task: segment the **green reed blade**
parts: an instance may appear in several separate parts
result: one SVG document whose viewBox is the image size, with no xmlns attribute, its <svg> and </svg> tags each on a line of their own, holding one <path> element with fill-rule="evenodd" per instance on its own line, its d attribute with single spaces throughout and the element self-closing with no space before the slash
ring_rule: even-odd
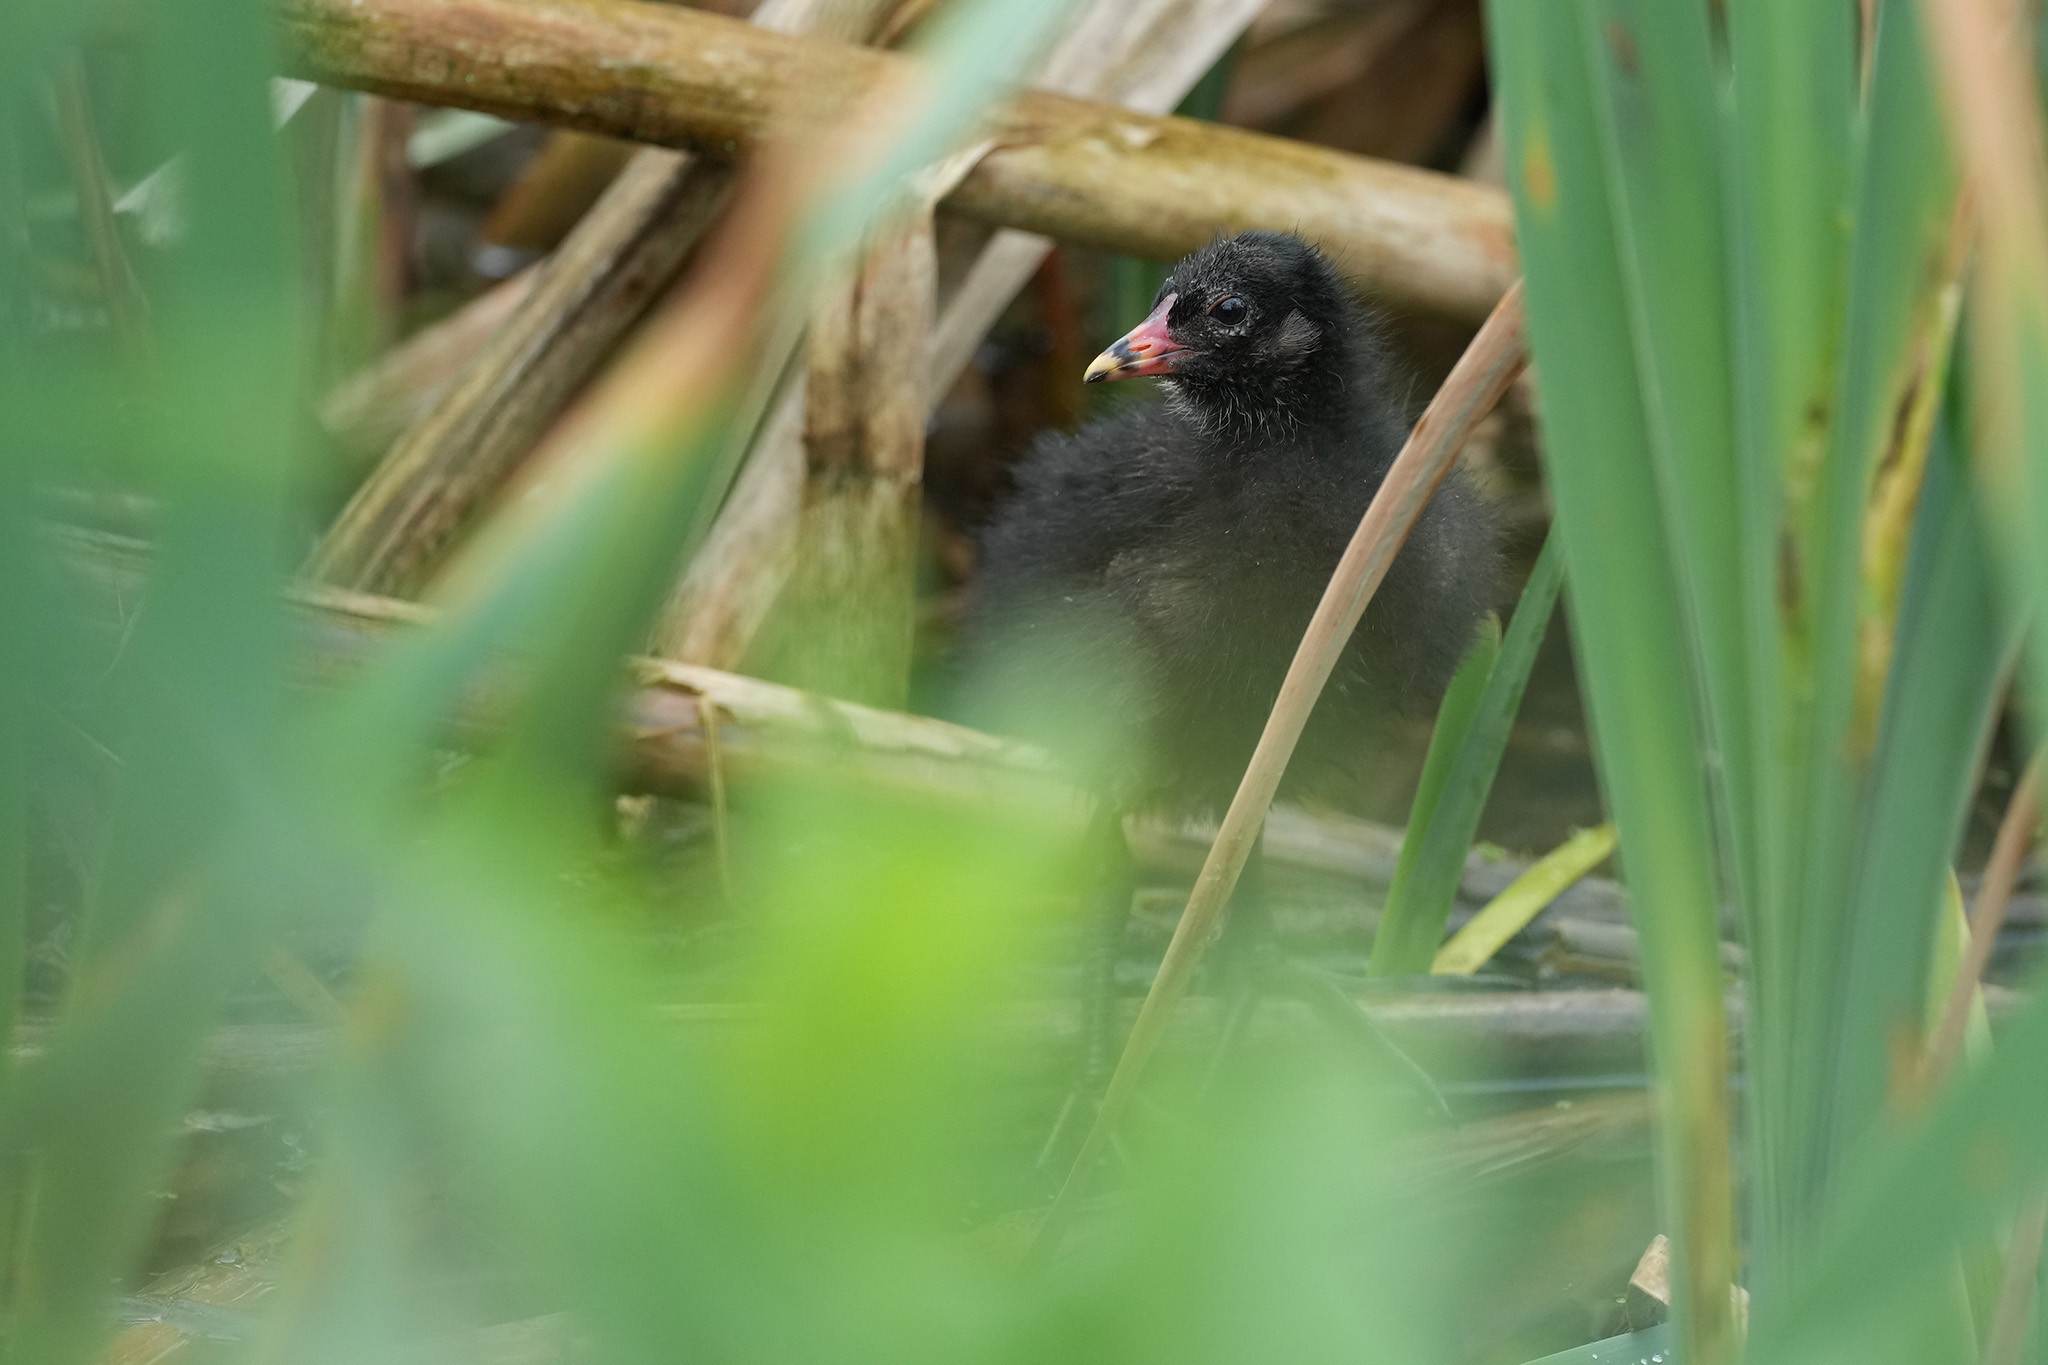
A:
<svg viewBox="0 0 2048 1365">
<path fill-rule="evenodd" d="M 1805 669 L 1796 622 L 1781 622 L 1777 556 L 1788 531 L 1803 545 L 1805 506 L 1828 428 L 1845 277 L 1846 213 L 1857 102 L 1856 14 L 1853 6 L 1744 4 L 1724 10 L 1729 61 L 1726 127 L 1738 461 L 1744 542 L 1769 570 L 1746 577 L 1752 772 L 1769 810 L 1760 812 L 1752 903 L 1743 908 L 1752 965 L 1750 1000 L 1753 1162 L 1753 1250 L 1761 1280 L 1769 1281 L 1806 1198 L 1807 1173 L 1780 1160 L 1811 1088 L 1779 1044 L 1799 1031 L 1803 963 L 1792 882 L 1807 813 L 1790 791 L 1793 721 L 1785 702 L 1803 694 Z"/>
<path fill-rule="evenodd" d="M 1713 746 L 1712 769 L 1741 903 L 1753 901 L 1761 810 L 1749 700 L 1752 583 L 1769 579 L 1773 556 L 1743 536 L 1742 490 L 1735 443 L 1726 239 L 1717 82 L 1707 11 L 1701 6 L 1641 4 L 1636 0 L 1586 0 L 1580 17 L 1605 153 L 1612 172 L 1615 219 L 1648 427 L 1670 542 L 1677 549 Z"/>
<path fill-rule="evenodd" d="M 1374 943 L 1368 974 L 1376 977 L 1423 974 L 1430 971 L 1483 810 L 1503 756 L 1533 664 L 1549 624 L 1562 579 L 1562 552 L 1555 535 L 1546 540 L 1504 638 L 1495 623 L 1474 647 L 1445 698 Z"/>
<path fill-rule="evenodd" d="M 1677 1340 L 1693 1362 L 1725 1361 L 1734 1347 L 1727 1293 L 1735 1268 L 1727 1045 L 1719 957 L 1717 869 L 1685 606 L 1656 478 L 1643 454 L 1650 446 L 1610 210 L 1612 202 L 1576 8 L 1558 0 L 1505 0 L 1488 8 L 1506 154 L 1527 281 L 1532 352 L 1543 393 L 1542 425 L 1599 768 L 1621 840 L 1622 864 L 1642 938 L 1662 1124 L 1660 1186 L 1674 1251 Z"/>
<path fill-rule="evenodd" d="M 1844 1149 L 1877 1121 L 1897 1083 L 1899 1040 L 1913 1037 L 1927 991 L 1941 893 L 1971 801 L 1980 757 L 2001 700 L 2001 679 L 2018 643 L 2019 615 L 2000 599 L 1993 553 L 1959 436 L 1946 421 L 1935 433 L 1871 776 L 1854 881 L 1838 1036 L 1833 1142 Z"/>
<path fill-rule="evenodd" d="M 1864 857 L 1858 859 L 1858 826 L 1870 797 L 1863 789 L 1872 758 L 1856 702 L 1864 592 L 1861 551 L 1873 477 L 1891 444 L 1918 368 L 1936 366 L 1923 382 L 1940 383 L 1941 290 L 1945 287 L 1956 181 L 1940 129 L 1915 9 L 1900 2 L 1880 8 L 1865 121 L 1858 146 L 1847 308 L 1831 438 L 1815 489 L 1803 562 L 1811 701 L 1796 797 L 1808 816 L 1798 902 L 1813 974 L 1803 988 L 1809 1073 L 1824 1104 L 1807 1150 L 1824 1159 L 1810 1143 L 1841 1145 L 1875 1114 L 1877 1081 L 1893 1046 L 1874 1033 L 1881 1018 L 1911 1017 L 1922 995 L 1939 882 L 1937 864 L 1948 861 L 1955 787 L 1966 783 L 1976 733 L 1974 716 L 1962 720 L 1968 727 L 1921 793 L 1919 836 L 1934 845 L 1907 892 L 1906 922 L 1871 923 L 1852 897 L 1859 861 L 1865 874 L 1881 872 L 1884 857 L 1905 854 L 1893 828 L 1875 829 Z M 1955 663 L 1964 710 L 1982 709 L 1999 645 L 1989 627 Z M 1901 712 L 1886 701 L 1894 743 L 1910 748 L 1914 724 L 1938 724 L 1939 711 Z M 1823 1019 L 1830 1021 L 1839 1055 L 1817 1046 Z M 1827 1081 L 1863 1091 L 1843 1109 Z M 1954 588 L 1980 595 L 1989 589 L 1980 564 L 1977 579 Z M 1849 977 L 1864 974 L 1851 1000 Z"/>
<path fill-rule="evenodd" d="M 1438 897 L 1417 898 L 1415 881 L 1428 831 L 1435 827 L 1447 783 L 1467 743 L 1502 646 L 1498 617 L 1489 614 L 1457 669 L 1440 704 L 1410 810 L 1398 860 L 1375 935 L 1369 970 L 1372 976 L 1412 974 L 1421 952 L 1432 951 L 1443 927 L 1426 912 Z M 1442 878 L 1440 869 L 1430 868 L 1431 892 Z M 1469 837 L 1457 856 L 1460 869 Z"/>
</svg>

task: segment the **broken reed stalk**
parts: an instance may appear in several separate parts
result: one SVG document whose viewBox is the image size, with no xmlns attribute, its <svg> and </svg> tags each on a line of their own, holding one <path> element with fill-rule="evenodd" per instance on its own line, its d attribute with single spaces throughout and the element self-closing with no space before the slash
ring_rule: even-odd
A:
<svg viewBox="0 0 2048 1365">
<path fill-rule="evenodd" d="M 1984 973 L 2004 921 L 2026 855 L 2035 840 L 2040 823 L 2044 763 L 2048 756 L 2038 752 L 2028 765 L 2011 798 L 1996 835 L 1971 914 L 1966 952 L 1945 1000 L 1937 1029 L 1928 1047 L 1925 1068 L 1929 1091 L 1952 1075 L 1962 1056 L 1974 997 L 1982 983 Z"/>
<path fill-rule="evenodd" d="M 364 591 L 407 593 L 428 580 L 446 550 L 559 417 L 569 401 L 674 278 L 727 197 L 733 172 L 684 153 L 648 148 L 634 152 L 539 271 L 538 281 L 440 400 L 401 436 L 331 529 L 312 561 L 313 576 Z M 846 16 L 818 0 L 764 0 L 752 23 L 797 31 L 830 16 L 838 33 Z M 611 151 L 617 143 L 583 137 L 573 146 Z"/>
<path fill-rule="evenodd" d="M 1201 954 L 1214 935 L 1313 706 L 1390 565 L 1475 425 L 1489 413 L 1527 362 L 1520 282 L 1507 292 L 1438 391 L 1391 467 L 1345 551 L 1304 634 L 1244 775 L 1237 789 L 1114 1071 L 1091 1128 L 1036 1239 L 1035 1255 L 1054 1250 L 1095 1165 L 1158 1042 L 1173 1008 L 1186 992 Z"/>
<path fill-rule="evenodd" d="M 694 159 L 685 154 L 649 150 L 638 155 L 558 250 L 538 267 L 538 281 L 441 398 L 401 436 L 329 530 L 308 567 L 313 577 L 365 591 L 406 593 L 423 582 L 482 502 L 500 491 L 513 469 L 659 288 L 664 287 L 724 200 L 731 175 L 718 167 L 691 173 Z"/>
<path fill-rule="evenodd" d="M 741 666 L 787 582 L 797 549 L 806 482 L 801 440 L 806 400 L 801 384 L 792 384 L 767 422 L 707 540 L 682 577 L 650 640 L 651 653 L 730 669 Z M 1260 11 L 1260 0 L 1183 0 L 1170 10 L 1135 10 L 1123 0 L 1095 0 L 1042 64 L 1035 83 L 1041 88 L 1111 100 L 1143 112 L 1161 112 L 1177 104 Z M 929 403 L 935 403 L 952 387 L 983 337 L 1051 250 L 1050 239 L 1005 228 L 992 233 L 940 314 L 930 352 Z"/>
<path fill-rule="evenodd" d="M 691 798 L 715 797 L 714 787 L 794 778 L 823 779 L 880 797 L 976 806 L 1004 816 L 1063 830 L 1080 828 L 1086 802 L 1040 753 L 1029 746 L 931 718 L 877 709 L 719 670 L 642 657 L 625 661 L 632 685 L 621 705 L 621 791 Z M 314 682 L 346 679 L 395 628 L 429 625 L 440 617 L 431 607 L 310 584 L 296 593 L 314 633 L 306 671 Z M 458 743 L 481 743 L 496 731 L 503 708 L 516 694 L 516 660 L 486 672 L 461 700 L 454 723 Z"/>
<path fill-rule="evenodd" d="M 754 525 L 776 520 L 764 509 L 802 506 L 810 535 L 812 575 L 799 588 L 798 613 L 820 629 L 795 646 L 794 677 L 844 695 L 888 704 L 907 695 L 914 598 L 914 555 L 925 420 L 923 363 L 929 347 L 933 301 L 929 202 L 914 210 L 910 226 L 882 235 L 853 267 L 844 288 L 827 287 L 813 316 L 808 379 L 820 388 L 794 383 L 776 402 L 756 436 L 744 471 L 690 567 L 680 578 L 652 633 L 653 652 L 696 661 L 737 665 L 787 576 L 747 575 L 746 568 L 764 561 L 786 566 L 797 529 Z M 774 28 L 812 27 L 819 38 L 849 43 L 893 29 L 906 6 L 871 0 L 819 7 L 810 0 L 769 0 L 755 20 Z M 708 579 L 712 592 L 691 590 Z"/>
<path fill-rule="evenodd" d="M 919 203 L 899 223 L 887 224 L 812 310 L 806 356 L 804 457 L 806 471 L 792 576 L 783 595 L 782 617 L 788 627 L 773 675 L 797 685 L 876 705 L 901 707 L 907 699 L 915 614 L 915 564 L 936 284 L 936 263 L 930 206 Z"/>
<path fill-rule="evenodd" d="M 802 441 L 805 407 L 800 376 L 777 400 L 701 547 L 682 573 L 650 636 L 650 654 L 721 668 L 737 668 L 746 657 L 785 582 L 793 556 L 805 479 Z"/>
<path fill-rule="evenodd" d="M 787 681 L 858 701 L 899 708 L 908 699 L 916 605 L 916 561 L 930 362 L 938 286 L 932 204 L 979 153 L 971 151 L 956 159 L 945 183 L 917 189 L 908 207 L 879 226 L 822 291 L 810 314 L 805 356 L 803 453 L 805 472 L 793 578 L 783 593 L 786 647 L 773 672 Z M 907 31 L 889 16 L 913 16 L 919 6 L 864 0 L 853 19 L 861 31 Z"/>
<path fill-rule="evenodd" d="M 995 146 L 946 199 L 948 209 L 988 222 L 1157 259 L 1173 259 L 1224 233 L 1257 226 L 1293 231 L 1320 243 L 1355 281 L 1390 307 L 1473 321 L 1485 316 L 1515 277 L 1511 214 L 1504 194 L 1494 187 L 1213 124 L 1147 115 L 1034 90 L 992 110 L 983 131 Z M 284 0 L 278 13 L 288 59 L 299 73 L 334 84 L 714 154 L 757 141 L 793 104 L 829 92 L 837 104 L 902 75 L 908 59 L 880 52 L 805 42 L 685 8 L 599 0 Z"/>
<path fill-rule="evenodd" d="M 312 562 L 315 575 L 368 591 L 412 589 L 432 571 L 442 551 L 507 476 L 660 289 L 665 289 L 725 198 L 730 172 L 698 165 L 688 155 L 649 149 L 637 153 L 557 251 L 537 268 L 536 283 L 492 333 L 451 389 L 401 437 L 331 530 Z"/>
<path fill-rule="evenodd" d="M 455 384 L 400 437 L 333 526 L 311 562 L 314 576 L 364 591 L 410 593 L 429 579 L 452 542 L 497 493 L 587 380 L 671 282 L 725 200 L 733 172 L 687 154 L 649 147 L 633 152 L 610 140 L 563 135 L 551 146 L 571 148 L 559 160 L 577 161 L 579 148 L 631 156 L 602 192 L 551 257 L 538 265 L 538 283 L 492 334 Z M 797 32 L 823 22 L 834 36 L 858 36 L 873 16 L 817 0 L 764 0 L 752 23 Z"/>
</svg>

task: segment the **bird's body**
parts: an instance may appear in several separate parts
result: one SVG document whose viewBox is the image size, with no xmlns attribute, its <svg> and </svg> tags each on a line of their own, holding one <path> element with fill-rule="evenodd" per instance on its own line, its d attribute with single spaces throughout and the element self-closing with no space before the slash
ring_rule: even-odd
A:
<svg viewBox="0 0 2048 1365">
<path fill-rule="evenodd" d="M 1017 469 L 1016 488 L 985 530 L 965 641 L 1005 724 L 1062 753 L 1116 808 L 1213 806 L 1234 790 L 1329 576 L 1403 441 L 1409 422 L 1388 381 L 1386 356 L 1370 323 L 1317 252 L 1292 238 L 1248 233 L 1213 245 L 1178 266 L 1151 320 L 1101 360 L 1091 376 L 1118 369 L 1165 378 L 1167 401 L 1131 408 L 1077 432 L 1044 438 Z M 1329 784 L 1367 766 L 1383 723 L 1433 706 L 1493 600 L 1496 555 L 1494 521 L 1483 501 L 1454 473 L 1433 500 L 1395 561 L 1324 693 L 1289 772 L 1294 785 Z M 1243 316 L 1237 327 L 1218 327 L 1217 307 Z"/>
</svg>

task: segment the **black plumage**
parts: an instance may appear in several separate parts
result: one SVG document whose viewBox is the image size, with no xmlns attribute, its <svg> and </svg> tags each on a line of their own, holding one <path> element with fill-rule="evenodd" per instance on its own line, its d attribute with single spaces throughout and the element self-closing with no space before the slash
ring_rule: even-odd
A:
<svg viewBox="0 0 2048 1365">
<path fill-rule="evenodd" d="M 1410 426 L 1377 329 L 1319 251 L 1292 235 L 1253 232 L 1218 241 L 1181 261 L 1160 291 L 1152 316 L 1090 366 L 1089 379 L 1159 376 L 1164 401 L 1134 406 L 1075 433 L 1046 436 L 1018 466 L 1015 489 L 985 528 L 963 641 L 984 721 L 1040 741 L 1068 760 L 1114 809 L 1213 807 L 1235 790 L 1301 636 L 1337 562 Z M 1330 786 L 1370 764 L 1386 721 L 1433 707 L 1496 593 L 1496 522 L 1486 502 L 1455 472 L 1436 494 L 1381 586 L 1324 694 L 1288 772 L 1291 786 Z"/>
</svg>

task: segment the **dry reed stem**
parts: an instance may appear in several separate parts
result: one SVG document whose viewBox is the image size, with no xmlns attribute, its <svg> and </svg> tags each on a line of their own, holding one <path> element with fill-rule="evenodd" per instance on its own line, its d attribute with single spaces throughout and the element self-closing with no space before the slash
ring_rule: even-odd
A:
<svg viewBox="0 0 2048 1365">
<path fill-rule="evenodd" d="M 1994 503 L 2040 513 L 2039 470 L 2029 468 L 2024 446 L 2026 387 L 2041 378 L 2025 370 L 2029 355 L 2038 355 L 2048 323 L 2048 182 L 2039 92 L 2029 42 L 2009 0 L 1921 0 L 1921 9 L 1967 188 L 1980 213 L 1979 259 L 1973 295 L 1973 440 Z M 1972 920 L 1967 960 L 1947 1001 L 1927 1069 L 1936 1083 L 1952 1071 L 1962 1053 L 1971 991 L 1980 978 L 2022 857 L 2038 826 L 2042 759 L 2037 755 L 2008 807 Z M 2024 1208 L 2007 1248 L 2005 1274 L 1984 1359 L 1999 1365 L 2020 1358 L 2044 1232 L 2048 1230 L 2048 1205 L 2037 1195 Z M 2023 515 L 2016 545 L 2024 569 L 2039 574 L 2038 536 Z"/>
<path fill-rule="evenodd" d="M 265 954 L 264 973 L 273 986 L 310 1022 L 337 1027 L 345 1021 L 346 1011 L 327 984 L 295 949 L 284 943 L 277 943 Z"/>
<path fill-rule="evenodd" d="M 409 592 L 425 580 L 482 503 L 495 494 L 574 391 L 643 309 L 654 289 L 663 287 L 720 205 L 730 181 L 723 169 L 690 175 L 693 159 L 684 154 L 648 150 L 638 155 L 558 251 L 538 266 L 537 282 L 440 399 L 400 437 L 330 528 L 308 567 L 312 576 L 368 592 Z"/>
<path fill-rule="evenodd" d="M 622 660 L 618 792 L 704 801 L 716 808 L 739 786 L 788 779 L 842 783 L 850 790 L 986 810 L 995 818 L 1041 823 L 1050 838 L 1079 835 L 1092 802 L 1043 752 L 1028 744 L 934 718 L 870 707 L 727 671 L 642 656 Z M 299 612 L 299 679 L 312 688 L 345 683 L 396 632 L 440 624 L 444 614 L 420 603 L 301 582 L 287 592 Z M 1384 891 L 1397 865 L 1402 833 L 1380 824 L 1281 807 L 1267 819 L 1266 857 L 1271 867 L 1345 887 Z M 139 596 L 151 573 L 149 546 L 123 537 L 67 529 L 56 542 L 63 568 L 111 613 Z M 1552 925 L 1574 951 L 1618 963 L 1635 960 L 1622 890 L 1614 882 L 1589 877 Z M 1193 877 L 1215 834 L 1198 822 L 1134 822 L 1128 832 L 1138 864 L 1168 881 Z M 452 722 L 455 743 L 482 742 L 497 733 L 502 704 L 515 696 L 519 658 L 511 655 L 485 667 L 458 703 Z M 1461 880 L 1460 901 L 1472 907 L 1487 902 L 1533 866 L 1519 859 L 1476 862 Z"/>
<path fill-rule="evenodd" d="M 837 770 L 856 783 L 871 775 L 885 787 L 927 799 L 1063 811 L 1057 832 L 1078 835 L 1090 802 L 1040 751 L 1026 744 L 929 717 L 879 710 L 732 673 L 641 656 L 622 661 L 622 676 L 639 687 L 620 703 L 621 794 L 714 800 L 713 786 Z M 302 582 L 286 591 L 299 613 L 299 678 L 310 686 L 331 685 L 351 676 L 397 630 L 435 626 L 442 614 L 422 604 Z M 1401 832 L 1375 823 L 1281 808 L 1267 821 L 1266 852 L 1270 864 L 1350 887 L 1385 890 L 1398 862 Z M 151 579 L 152 549 L 146 542 L 77 528 L 47 528 L 54 561 L 111 629 L 127 620 Z M 1557 930 L 1601 937 L 1588 953 L 1633 960 L 1634 952 L 1622 890 L 1612 882 L 1593 877 L 1576 888 Z M 1195 822 L 1135 822 L 1128 831 L 1140 865 L 1171 879 L 1192 878 L 1213 839 L 1214 829 Z M 1460 897 L 1467 904 L 1483 904 L 1529 866 L 1515 859 L 1474 860 L 1461 882 Z M 465 738 L 491 734 L 494 679 L 488 665 L 458 709 L 454 727 Z M 501 661 L 516 670 L 517 655 Z"/>
<path fill-rule="evenodd" d="M 554 250 L 603 195 L 637 151 L 630 143 L 576 132 L 555 131 L 493 203 L 478 236 L 482 245 L 538 255 Z"/>
<path fill-rule="evenodd" d="M 978 808 L 1061 831 L 1079 831 L 1088 803 L 1042 753 L 1028 745 L 932 718 L 886 711 L 724 671 L 638 656 L 622 662 L 629 688 L 621 706 L 620 791 L 717 801 L 735 785 L 795 777 L 825 778 L 860 791 Z M 395 629 L 432 626 L 443 614 L 419 603 L 309 584 L 293 593 L 317 631 L 305 668 L 313 683 L 344 679 Z M 513 658 L 501 669 L 487 669 L 458 705 L 455 729 L 465 743 L 496 731 L 503 705 L 512 699 Z M 1301 855 L 1317 866 L 1313 847 Z"/>
<path fill-rule="evenodd" d="M 537 265 L 499 283 L 439 321 L 425 327 L 335 385 L 321 402 L 319 416 L 322 425 L 351 460 L 366 460 L 379 456 L 408 426 L 418 421 L 516 313 L 543 276 Z"/>
<path fill-rule="evenodd" d="M 1519 282 L 1508 291 L 1438 391 L 1393 464 L 1344 553 L 1302 639 L 1241 783 L 1230 805 L 1110 1081 L 1094 1123 L 1039 1234 L 1039 1251 L 1055 1248 L 1091 1172 L 1162 1035 L 1169 1014 L 1186 991 L 1199 958 L 1220 927 L 1227 904 L 1313 706 L 1389 566 L 1474 427 L 1492 409 L 1526 363 L 1523 302 Z"/>
<path fill-rule="evenodd" d="M 539 282 L 488 340 L 451 389 L 398 440 L 331 529 L 310 564 L 314 576 L 365 591 L 408 593 L 430 578 L 442 555 L 488 500 L 497 494 L 579 389 L 671 281 L 728 196 L 731 170 L 659 148 L 634 152 L 555 253 L 539 265 Z M 822 0 L 765 0 L 753 22 L 778 27 L 804 29 L 832 9 Z M 620 144 L 580 137 L 572 147 L 595 148 L 609 156 Z"/>
<path fill-rule="evenodd" d="M 774 674 L 798 685 L 877 705 L 901 707 L 907 697 L 915 612 L 915 562 L 937 278 L 930 206 L 917 205 L 899 223 L 887 225 L 812 310 L 806 360 L 804 445 L 806 474 L 793 572 L 782 597 L 787 643 Z"/>
<path fill-rule="evenodd" d="M 372 99 L 364 111 L 365 133 L 359 150 L 364 159 L 363 182 L 374 201 L 375 238 L 370 261 L 378 345 L 387 346 L 399 336 L 403 310 L 412 290 L 412 253 L 419 192 L 407 150 L 416 119 L 416 108 L 405 100 Z"/>
<path fill-rule="evenodd" d="M 2016 271 L 2032 303 L 2048 285 L 2048 241 L 2040 233 L 2048 224 L 2048 173 L 2043 164 L 2044 139 L 2030 48 L 2013 30 L 2014 8 L 2010 0 L 1920 0 L 1950 121 L 1971 193 L 1982 208 L 1985 241 L 1998 255 L 2000 268 Z"/>
<path fill-rule="evenodd" d="M 737 905 L 736 884 L 731 853 L 729 814 L 722 754 L 720 746 L 717 707 L 708 697 L 700 694 L 698 700 L 699 721 L 705 741 L 707 792 L 713 823 L 714 848 L 722 900 L 728 908 Z"/>
<path fill-rule="evenodd" d="M 991 110 L 984 131 L 997 145 L 947 200 L 947 208 L 985 221 L 1160 259 L 1172 259 L 1221 234 L 1255 226 L 1297 231 L 1323 245 L 1354 280 L 1390 306 L 1474 321 L 1485 315 L 1515 276 L 1511 213 L 1501 191 L 1443 175 L 1212 124 L 1158 117 L 1035 90 Z M 848 98 L 900 77 L 909 62 L 891 54 L 802 42 L 680 7 L 588 0 L 283 0 L 279 23 L 296 71 L 332 83 L 638 140 L 719 152 L 759 140 L 798 97 L 826 91 Z"/>
<path fill-rule="evenodd" d="M 2040 471 L 2028 468 L 2023 446 L 2025 386 L 2040 379 L 2024 370 L 2030 346 L 2036 355 L 2048 322 L 2048 167 L 2044 167 L 2044 138 L 2031 44 L 2015 33 L 2015 6 L 1996 0 L 1921 0 L 1921 9 L 1967 186 L 1981 214 L 1980 257 L 1974 294 L 1973 419 L 1975 448 L 1995 499 L 2038 512 L 2038 496 L 2026 496 Z M 2038 830 L 2043 758 L 2034 757 L 2003 819 L 1972 920 L 1967 956 L 1947 1001 L 1926 1068 L 1936 1084 L 1953 1071 L 1962 1054 L 1971 997 L 1981 976 L 2026 848 Z M 2010 1365 L 2022 1358 L 2044 1235 L 2048 1230 L 2048 1203 L 2038 1193 L 2024 1205 L 2008 1243 L 2004 1275 L 1983 1357 L 1987 1365 Z M 2021 553 L 2038 556 L 2031 529 L 2020 538 Z"/>
<path fill-rule="evenodd" d="M 879 705 L 901 704 L 907 695 L 914 621 L 916 548 L 935 285 L 931 204 L 972 161 L 967 159 L 915 199 L 899 221 L 885 225 L 820 293 L 812 310 L 803 384 L 792 387 L 756 439 L 749 462 L 801 463 L 802 477 L 748 481 L 777 494 L 790 493 L 803 526 L 793 529 L 794 545 L 730 533 L 709 538 L 696 559 L 759 549 L 739 564 L 798 562 L 801 571 L 788 587 L 785 614 L 795 618 L 780 672 L 802 685 Z M 851 0 L 830 8 L 819 36 L 848 42 L 894 30 L 916 7 L 882 0 Z M 760 583 L 719 651 L 676 652 L 677 656 L 736 665 L 785 582 L 780 572 Z M 660 653 L 678 611 L 692 610 L 671 600 L 653 634 Z M 710 612 L 706 621 L 720 627 L 736 620 L 732 612 Z M 802 414 L 800 441 L 785 409 Z M 751 488 L 739 509 L 756 506 Z"/>
<path fill-rule="evenodd" d="M 856 185 L 882 167 L 906 126 L 915 126 L 928 99 L 944 90 L 921 65 L 893 62 L 879 69 L 880 80 L 855 86 L 826 85 L 785 109 L 784 135 L 767 141 L 673 306 L 661 312 L 528 463 L 506 500 L 506 512 L 488 525 L 472 549 L 435 584 L 436 598 L 477 597 L 521 559 L 520 547 L 546 535 L 560 508 L 580 509 L 607 479 L 615 490 L 632 484 L 657 497 L 678 477 L 667 468 L 684 442 L 702 434 L 752 431 L 766 401 L 769 384 L 796 345 L 795 312 L 788 304 L 809 281 L 781 275 L 787 248 L 802 208 L 833 187 Z"/>
<path fill-rule="evenodd" d="M 2009 0 L 1919 0 L 1934 63 L 1968 190 L 1979 210 L 1979 257 L 1973 321 L 1981 343 L 1972 350 L 1974 442 L 1996 500 L 2026 507 L 2021 414 L 2026 376 L 2022 371 L 2022 338 L 2048 327 L 2048 173 L 2043 164 L 2044 139 L 2031 45 L 2014 32 L 2014 7 Z"/>
<path fill-rule="evenodd" d="M 722 668 L 736 668 L 748 653 L 786 579 L 793 556 L 805 480 L 802 441 L 805 407 L 800 376 L 776 403 L 701 548 L 681 576 L 652 633 L 648 649 L 655 655 Z"/>
</svg>

